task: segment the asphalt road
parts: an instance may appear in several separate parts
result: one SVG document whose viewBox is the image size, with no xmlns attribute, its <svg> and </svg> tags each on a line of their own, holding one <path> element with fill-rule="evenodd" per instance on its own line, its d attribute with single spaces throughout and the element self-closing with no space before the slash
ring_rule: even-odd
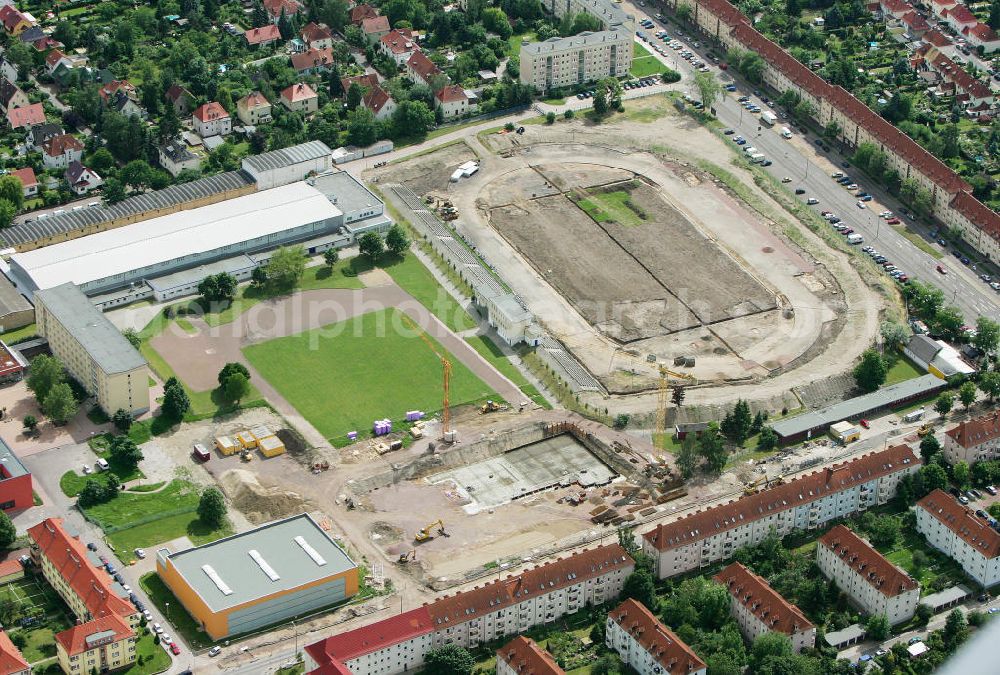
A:
<svg viewBox="0 0 1000 675">
<path fill-rule="evenodd" d="M 718 119 L 761 151 L 773 164 L 765 169 L 777 178 L 788 177 L 794 179 L 786 185 L 790 191 L 800 187 L 807 191 L 799 199 L 816 198 L 820 201 L 814 208 L 818 211 L 828 210 L 838 215 L 842 221 L 864 237 L 864 244 L 873 246 L 910 277 L 940 287 L 945 293 L 946 303 L 957 305 L 970 327 L 981 314 L 1000 320 L 1000 296 L 976 276 L 984 269 L 974 270 L 963 265 L 930 237 L 931 228 L 908 221 L 909 227 L 944 256 L 940 260 L 923 251 L 879 217 L 878 212 L 889 210 L 901 217 L 902 204 L 862 178 L 856 167 L 840 166 L 846 159 L 833 150 L 824 153 L 814 143 L 816 136 L 793 129 L 795 141 L 783 139 L 779 130 L 789 122 L 781 119 L 772 129 L 762 124 L 758 115 L 744 110 L 737 101 L 738 96 L 747 95 L 764 110 L 770 109 L 753 93 L 753 88 L 737 78 L 729 71 L 722 71 L 708 60 L 706 44 L 696 49 L 692 43 L 701 37 L 680 38 L 677 23 L 662 24 L 654 19 L 655 9 L 625 2 L 622 8 L 632 12 L 638 21 L 647 16 L 657 24 L 656 29 L 643 31 L 651 37 L 661 26 L 684 44 L 686 48 L 697 53 L 722 82 L 737 84 L 738 91 L 726 94 L 715 106 Z M 694 69 L 672 49 L 666 48 L 666 56 L 654 55 L 666 65 L 682 73 L 684 89 L 696 97 L 700 97 L 693 81 Z M 857 198 L 833 180 L 829 174 L 836 169 L 853 177 L 863 190 L 876 198 L 861 209 L 856 204 Z M 935 269 L 940 264 L 948 273 L 943 275 Z M 985 270 L 994 276 L 995 270 Z M 662 42 L 652 38 L 654 44 Z"/>
</svg>

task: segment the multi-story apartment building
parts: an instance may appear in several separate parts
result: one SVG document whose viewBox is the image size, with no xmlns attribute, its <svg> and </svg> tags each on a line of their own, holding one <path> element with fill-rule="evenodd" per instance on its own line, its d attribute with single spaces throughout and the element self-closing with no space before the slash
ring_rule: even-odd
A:
<svg viewBox="0 0 1000 675">
<path fill-rule="evenodd" d="M 922 462 L 908 445 L 898 445 L 800 476 L 781 485 L 714 507 L 697 511 L 678 520 L 660 525 L 643 535 L 643 548 L 654 560 L 659 578 L 667 578 L 729 558 L 736 549 L 758 543 L 774 531 L 779 537 L 798 529 L 815 529 L 829 522 L 885 503 L 895 495 L 897 486 L 902 477 L 916 472 Z"/>
<path fill-rule="evenodd" d="M 958 503 L 951 495 L 937 488 L 920 500 L 915 507 L 917 529 L 932 546 L 949 556 L 959 563 L 967 574 L 985 588 L 1000 583 L 1000 535 L 984 520 L 976 517 L 973 511 Z"/>
<path fill-rule="evenodd" d="M 920 598 L 920 587 L 916 581 L 885 558 L 867 542 L 843 525 L 836 525 L 818 540 L 816 551 L 817 566 L 830 579 L 859 607 L 869 615 L 885 615 L 892 625 L 909 620 L 914 614 Z"/>
<path fill-rule="evenodd" d="M 121 333 L 73 282 L 35 292 L 36 320 L 39 334 L 47 339 L 53 354 L 58 357 L 68 371 L 88 392 L 96 397 L 99 406 L 110 415 L 121 409 L 136 415 L 150 409 L 149 376 L 146 361 Z"/>
<path fill-rule="evenodd" d="M 727 588 L 731 596 L 731 612 L 747 642 L 752 643 L 760 635 L 767 632 L 783 633 L 789 636 L 795 653 L 815 645 L 816 628 L 797 607 L 786 600 L 763 579 L 738 562 L 734 562 L 712 578 Z"/>
<path fill-rule="evenodd" d="M 522 636 L 518 636 L 497 651 L 496 666 L 496 675 L 564 675 L 565 671 L 559 666 L 548 652 L 542 649 L 532 639 Z"/>
<path fill-rule="evenodd" d="M 942 450 L 948 462 L 953 464 L 959 461 L 964 461 L 971 465 L 979 461 L 995 460 L 1000 458 L 1000 410 L 995 410 L 990 413 L 973 419 L 961 422 L 956 426 L 945 431 L 942 446 Z"/>
<path fill-rule="evenodd" d="M 65 673 L 84 675 L 93 671 L 102 672 L 126 666 L 136 660 L 135 633 L 140 621 L 140 614 L 124 596 L 125 592 L 120 586 L 116 592 L 109 577 L 88 560 L 86 548 L 80 540 L 67 532 L 59 518 L 49 518 L 27 530 L 32 543 L 32 555 L 44 578 L 68 605 L 78 619 L 77 625 L 55 635 L 58 660 Z"/>
<path fill-rule="evenodd" d="M 683 5 L 690 8 L 692 21 L 704 33 L 727 49 L 751 50 L 761 56 L 764 62 L 763 83 L 779 92 L 791 90 L 812 106 L 814 119 L 821 126 L 828 127 L 835 123 L 839 130 L 838 139 L 850 148 L 870 142 L 886 155 L 888 167 L 896 170 L 902 180 L 912 179 L 931 194 L 933 214 L 947 226 L 959 228 L 964 239 L 992 261 L 1000 261 L 1000 215 L 974 198 L 971 186 L 956 173 L 913 140 L 841 87 L 830 84 L 753 28 L 751 21 L 727 0 L 672 0 L 667 4 L 674 10 Z M 522 54 L 522 73 L 525 60 Z"/>
<path fill-rule="evenodd" d="M 694 651 L 651 613 L 642 603 L 630 598 L 624 601 L 608 614 L 606 622 L 606 645 L 617 652 L 623 663 L 641 675 L 707 675 L 707 666 Z"/>
<path fill-rule="evenodd" d="M 0 630 L 0 675 L 30 675 L 31 669 L 29 665 L 17 647 L 13 643 L 5 631 Z"/>
<path fill-rule="evenodd" d="M 541 91 L 578 85 L 608 77 L 627 76 L 631 67 L 633 50 L 634 19 L 611 0 L 544 0 L 543 5 L 558 18 L 568 13 L 587 13 L 601 20 L 603 31 L 585 32 L 575 36 L 552 38 L 543 42 L 523 44 L 520 51 L 520 81 Z"/>
<path fill-rule="evenodd" d="M 431 649 L 451 644 L 469 648 L 526 631 L 534 626 L 551 622 L 591 605 L 598 605 L 616 598 L 621 592 L 625 579 L 634 569 L 634 561 L 620 545 L 613 544 L 583 551 L 494 582 L 439 599 L 422 607 L 374 624 L 325 639 L 306 647 L 306 671 L 326 673 L 323 668 L 336 666 L 353 675 L 393 675 L 421 667 L 426 653 Z"/>
</svg>

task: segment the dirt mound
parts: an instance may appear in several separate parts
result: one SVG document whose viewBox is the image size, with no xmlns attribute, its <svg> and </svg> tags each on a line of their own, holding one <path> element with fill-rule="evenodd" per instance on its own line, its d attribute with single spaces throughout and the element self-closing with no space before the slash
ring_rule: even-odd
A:
<svg viewBox="0 0 1000 675">
<path fill-rule="evenodd" d="M 315 509 L 315 505 L 296 493 L 261 484 L 256 475 L 246 470 L 234 469 L 222 474 L 219 479 L 220 484 L 234 506 L 242 512 L 252 524 L 260 524 Z"/>
</svg>

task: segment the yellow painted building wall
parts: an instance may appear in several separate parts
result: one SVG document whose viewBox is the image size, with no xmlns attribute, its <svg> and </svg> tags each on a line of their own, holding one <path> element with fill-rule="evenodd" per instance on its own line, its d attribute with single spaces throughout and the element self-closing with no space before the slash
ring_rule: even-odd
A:
<svg viewBox="0 0 1000 675">
<path fill-rule="evenodd" d="M 90 650 L 78 654 L 75 660 L 65 651 L 61 643 L 56 641 L 58 661 L 64 673 L 75 675 L 88 675 L 94 669 L 102 673 L 101 663 L 107 665 L 109 670 L 116 670 L 134 662 L 137 657 L 135 636 L 131 637 Z M 101 658 L 101 652 L 104 652 L 104 659 Z M 73 664 L 77 666 L 76 670 L 72 669 Z"/>
</svg>

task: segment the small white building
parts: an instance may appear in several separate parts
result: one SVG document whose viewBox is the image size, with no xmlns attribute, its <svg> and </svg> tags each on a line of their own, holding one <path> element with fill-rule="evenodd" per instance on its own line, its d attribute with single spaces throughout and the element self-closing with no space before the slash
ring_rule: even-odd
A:
<svg viewBox="0 0 1000 675">
<path fill-rule="evenodd" d="M 533 336 L 529 330 L 534 324 L 534 318 L 531 312 L 523 307 L 511 293 L 488 293 L 480 297 L 481 304 L 486 308 L 488 323 L 508 345 L 513 345 L 523 342 L 537 342 L 537 337 Z"/>
<path fill-rule="evenodd" d="M 727 588 L 731 598 L 731 614 L 739 626 L 745 640 L 751 644 L 760 635 L 770 631 L 788 635 L 792 643 L 793 651 L 797 653 L 815 645 L 816 628 L 797 607 L 786 600 L 763 579 L 738 562 L 734 562 L 712 578 Z"/>
<path fill-rule="evenodd" d="M 90 169 L 78 161 L 73 161 L 63 174 L 72 192 L 77 195 L 82 196 L 103 185 L 103 180 L 97 172 Z"/>
<path fill-rule="evenodd" d="M 1000 583 L 1000 535 L 985 520 L 981 519 L 946 492 L 936 489 L 920 500 L 915 507 L 917 529 L 933 547 L 941 551 L 959 563 L 967 575 L 984 587 Z"/>
<path fill-rule="evenodd" d="M 962 374 L 969 375 L 977 371 L 963 359 L 961 353 L 946 342 L 939 340 L 935 340 L 926 335 L 918 334 L 912 336 L 903 349 L 905 355 L 928 372 L 942 379 L 946 379 L 956 374 Z"/>
<path fill-rule="evenodd" d="M 920 598 L 920 585 L 907 574 L 895 566 L 869 544 L 843 525 L 837 525 L 818 539 L 816 550 L 816 560 L 818 568 L 845 593 L 854 604 L 870 615 L 885 615 L 891 626 L 909 620 L 914 614 Z"/>
<path fill-rule="evenodd" d="M 652 614 L 644 605 L 633 599 L 627 599 L 607 614 L 605 636 L 606 646 L 618 654 L 623 663 L 641 675 L 707 675 L 707 666 L 691 648 Z"/>
<path fill-rule="evenodd" d="M 179 137 L 158 147 L 158 161 L 162 168 L 175 177 L 185 169 L 198 170 L 203 160 L 203 154 L 194 152 L 181 137 Z"/>
<path fill-rule="evenodd" d="M 957 426 L 945 431 L 942 443 L 942 449 L 947 460 L 952 464 L 962 460 L 971 465 L 981 461 L 1000 459 L 1000 409 L 990 413 L 973 419 L 960 422 Z"/>
<path fill-rule="evenodd" d="M 381 53 L 387 57 L 393 59 L 397 66 L 402 67 L 406 64 L 415 51 L 419 51 L 419 47 L 413 39 L 404 35 L 398 31 L 393 30 L 379 38 L 378 48 Z"/>
<path fill-rule="evenodd" d="M 455 119 L 471 112 L 473 109 L 468 96 L 460 85 L 449 85 L 435 92 L 434 104 L 436 108 L 441 110 L 442 117 L 446 120 Z"/>
<path fill-rule="evenodd" d="M 43 166 L 48 169 L 59 168 L 67 168 L 73 161 L 81 161 L 84 149 L 83 144 L 74 137 L 68 134 L 61 134 L 51 138 L 42 145 Z"/>
<path fill-rule="evenodd" d="M 217 102 L 213 101 L 200 106 L 193 111 L 192 119 L 195 132 L 203 138 L 219 135 L 229 135 L 232 130 L 232 122 L 230 114 Z"/>
</svg>

